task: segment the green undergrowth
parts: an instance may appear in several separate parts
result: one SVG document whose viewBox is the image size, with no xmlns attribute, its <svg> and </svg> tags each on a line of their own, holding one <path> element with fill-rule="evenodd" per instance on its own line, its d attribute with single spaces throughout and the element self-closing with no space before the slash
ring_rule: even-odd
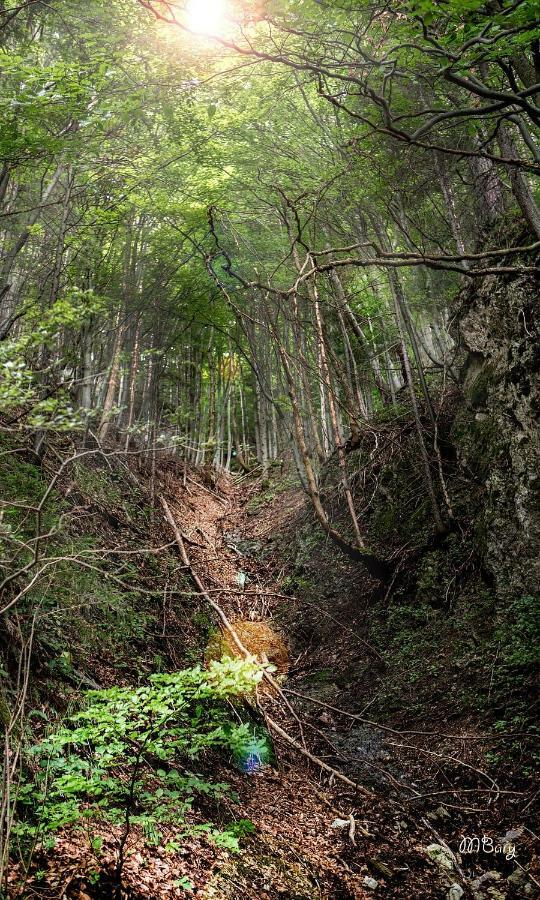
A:
<svg viewBox="0 0 540 900">
<path fill-rule="evenodd" d="M 58 665 L 63 666 L 63 674 L 69 678 L 77 667 L 87 667 L 91 659 L 113 657 L 120 672 L 133 669 L 133 662 L 144 642 L 153 618 L 138 591 L 139 573 L 135 565 L 124 565 L 121 576 L 124 586 L 108 577 L 110 566 L 97 565 L 98 571 L 87 570 L 74 563 L 65 562 L 57 566 L 52 583 L 32 593 L 29 601 L 39 612 L 39 643 L 47 658 L 47 666 L 51 672 L 59 672 Z M 82 538 L 70 545 L 69 550 L 74 556 L 81 554 L 84 561 L 94 563 L 99 546 L 96 538 Z M 91 664 L 89 675 L 94 668 Z"/>
<path fill-rule="evenodd" d="M 260 679 L 261 671 L 254 661 L 229 660 L 200 669 L 211 620 L 190 595 L 192 588 L 174 548 L 152 554 L 146 548 L 167 543 L 145 485 L 145 472 L 127 470 L 125 461 L 90 456 L 67 467 L 44 505 L 40 523 L 24 505 L 38 506 L 55 470 L 72 451 L 60 445 L 49 451 L 44 464 L 27 449 L 3 439 L 0 491 L 3 500 L 13 502 L 1 519 L 0 550 L 5 571 L 29 565 L 30 576 L 25 573 L 9 587 L 16 604 L 6 615 L 9 631 L 0 636 L 0 720 L 7 725 L 17 707 L 19 644 L 5 639 L 15 632 L 22 642 L 32 639 L 32 665 L 29 675 L 24 722 L 17 722 L 11 738 L 20 753 L 21 770 L 11 795 L 15 817 L 11 832 L 13 859 L 30 860 L 30 873 L 54 846 L 56 834 L 75 829 L 90 835 L 92 851 L 99 856 L 105 834 L 111 833 L 119 840 L 127 827 L 170 854 L 179 852 L 188 836 L 197 836 L 231 852 L 238 849 L 240 837 L 254 828 L 242 818 L 227 825 L 236 796 L 217 773 L 231 766 L 247 774 L 268 759 L 268 737 L 244 702 Z M 32 556 L 37 523 L 45 533 L 37 561 Z M 44 563 L 44 571 L 18 599 L 16 593 Z"/>
<path fill-rule="evenodd" d="M 21 452 L 20 446 L 0 434 L 0 496 L 3 502 L 0 523 L 0 553 L 5 554 L 9 540 L 25 540 L 33 536 L 36 514 L 34 508 L 38 506 L 47 487 L 47 479 L 39 465 L 32 461 L 31 453 Z M 44 532 L 56 525 L 62 510 L 60 499 L 57 491 L 53 491 L 42 515 L 41 528 Z"/>
<path fill-rule="evenodd" d="M 534 726 L 536 681 L 540 665 L 540 617 L 538 599 L 531 596 L 517 597 L 514 602 L 501 604 L 473 560 L 469 542 L 451 534 L 439 549 L 426 554 L 388 595 L 370 598 L 358 590 L 345 561 L 340 568 L 331 562 L 334 551 L 310 526 L 296 531 L 293 563 L 282 582 L 282 589 L 295 595 L 299 600 L 288 626 L 294 629 L 301 644 L 307 639 L 319 648 L 317 658 L 339 646 L 338 662 L 332 669 L 320 665 L 306 675 L 306 682 L 333 682 L 337 688 L 359 698 L 360 705 L 374 698 L 370 711 L 374 718 L 423 722 L 431 719 L 434 703 L 441 717 L 479 716 L 487 727 L 517 729 Z M 354 641 L 356 631 L 381 653 L 375 678 L 371 673 L 375 659 Z"/>
<path fill-rule="evenodd" d="M 28 690 L 28 708 L 53 719 L 67 710 L 81 689 L 117 683 L 135 683 L 152 672 L 169 670 L 201 661 L 204 637 L 190 604 L 174 604 L 180 612 L 165 624 L 164 591 L 174 588 L 189 595 L 190 582 L 179 570 L 178 556 L 173 552 L 145 553 L 155 542 L 149 530 L 151 507 L 144 485 L 144 475 L 130 474 L 122 460 L 91 455 L 68 465 L 45 501 L 39 523 L 32 508 L 39 505 L 55 472 L 73 449 L 53 444 L 43 465 L 26 446 L 2 435 L 0 439 L 0 495 L 5 504 L 0 519 L 0 562 L 6 575 L 20 568 L 24 572 L 5 589 L 3 599 L 16 601 L 6 615 L 7 629 L 0 634 L 0 695 L 4 720 L 17 705 L 18 646 L 31 638 L 33 650 Z M 39 560 L 33 560 L 36 526 L 45 536 L 40 545 Z M 35 720 L 31 716 L 28 726 L 30 737 Z M 19 589 L 26 588 L 17 600 Z"/>
<path fill-rule="evenodd" d="M 283 477 L 275 478 L 269 477 L 262 482 L 260 491 L 255 494 L 250 500 L 246 506 L 246 510 L 249 515 L 254 515 L 264 507 L 270 504 L 277 499 L 280 495 L 293 488 L 298 487 L 299 483 L 297 478 L 291 475 Z"/>
<path fill-rule="evenodd" d="M 35 848 L 36 841 L 52 847 L 55 833 L 68 826 L 94 829 L 105 823 L 140 828 L 150 844 L 166 843 L 163 828 L 174 825 L 177 839 L 184 834 L 205 832 L 216 844 L 231 850 L 238 849 L 238 838 L 250 823 L 236 823 L 222 830 L 209 823 L 189 821 L 197 797 L 202 796 L 218 801 L 231 794 L 228 786 L 199 773 L 206 757 L 215 751 L 233 758 L 256 752 L 264 740 L 255 738 L 252 727 L 233 716 L 231 703 L 249 695 L 263 676 L 255 660 L 234 660 L 213 663 L 206 672 L 197 667 L 171 674 L 153 675 L 139 688 L 115 688 L 87 693 L 82 709 L 71 716 L 62 727 L 50 732 L 47 737 L 25 750 L 26 774 L 14 795 L 19 817 L 13 830 L 22 848 Z M 94 838 L 93 847 L 99 850 L 99 838 Z"/>
<path fill-rule="evenodd" d="M 510 642 L 502 644 L 502 637 L 509 629 L 511 642 L 517 623 L 511 623 L 507 614 L 497 609 L 490 591 L 478 589 L 476 595 L 466 590 L 454 607 L 435 607 L 425 600 L 425 584 L 421 592 L 409 600 L 401 594 L 394 596 L 386 611 L 376 606 L 369 613 L 370 633 L 384 656 L 386 667 L 376 704 L 384 712 L 407 710 L 408 714 L 420 716 L 428 710 L 431 702 L 437 699 L 441 713 L 464 714 L 474 711 L 490 714 L 499 699 L 504 699 L 505 708 L 510 708 L 513 699 L 526 684 L 532 659 L 534 637 L 518 640 L 519 654 L 510 653 Z"/>
<path fill-rule="evenodd" d="M 310 515 L 287 534 L 281 548 L 289 563 L 281 582 L 282 590 L 299 598 L 293 610 L 283 610 L 284 625 L 294 633 L 299 647 L 307 653 L 314 646 L 313 669 L 304 676 L 310 691 L 319 680 L 340 694 L 340 702 L 347 704 L 348 695 L 360 709 L 370 702 L 370 716 L 381 721 L 431 723 L 435 709 L 440 720 L 473 718 L 495 732 L 534 729 L 536 685 L 540 664 L 540 616 L 538 598 L 526 595 L 502 601 L 483 562 L 483 485 L 455 466 L 452 439 L 462 440 L 463 421 L 447 427 L 448 467 L 446 477 L 457 525 L 442 541 L 434 543 L 432 517 L 421 478 L 413 478 L 414 436 L 404 441 L 403 448 L 375 473 L 373 486 L 360 491 L 354 474 L 367 459 L 361 447 L 348 455 L 351 484 L 361 503 L 368 493 L 371 507 L 362 516 L 368 539 L 386 558 L 394 552 L 400 566 L 390 589 L 371 584 L 360 567 L 350 564 L 323 535 Z M 333 465 L 324 478 L 324 498 L 333 522 L 347 527 L 347 508 L 339 489 L 339 474 Z M 370 653 L 355 634 L 377 650 L 378 656 Z M 478 453 L 488 453 L 481 443 Z M 491 435 L 486 431 L 486 441 L 491 444 Z"/>
</svg>

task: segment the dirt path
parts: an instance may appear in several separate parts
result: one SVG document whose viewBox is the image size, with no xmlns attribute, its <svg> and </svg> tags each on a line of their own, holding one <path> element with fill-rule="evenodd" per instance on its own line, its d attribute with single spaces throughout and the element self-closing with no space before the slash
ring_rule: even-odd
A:
<svg viewBox="0 0 540 900">
<path fill-rule="evenodd" d="M 236 776 L 235 787 L 241 799 L 241 814 L 255 823 L 256 833 L 242 859 L 233 861 L 215 876 L 206 894 L 208 898 L 327 898 L 362 898 L 373 895 L 364 888 L 363 879 L 369 877 L 369 871 L 355 873 L 346 860 L 357 845 L 350 826 L 332 827 L 337 818 L 347 821 L 357 805 L 353 802 L 342 806 L 315 770 L 307 765 L 304 759 L 283 746 L 279 748 L 279 769 L 268 766 L 252 776 Z M 267 523 L 258 530 L 252 520 L 246 537 L 246 503 L 250 493 L 231 479 L 222 478 L 216 485 L 202 485 L 192 481 L 167 485 L 170 508 L 184 539 L 192 568 L 231 621 L 246 620 L 272 622 L 272 613 L 281 603 L 279 588 L 270 578 L 266 567 L 249 552 L 259 547 L 268 535 Z M 294 734 L 295 723 L 281 700 L 265 696 L 264 709 Z"/>
<path fill-rule="evenodd" d="M 202 797 L 185 819 L 191 826 L 210 821 L 224 824 L 244 819 L 253 823 L 255 832 L 242 836 L 242 854 L 230 854 L 209 839 L 182 829 L 182 817 L 172 825 L 158 847 L 150 844 L 140 828 L 131 829 L 121 896 L 127 900 L 186 900 L 190 895 L 179 884 L 185 877 L 194 884 L 193 896 L 202 900 L 360 900 L 364 898 L 453 898 L 476 894 L 448 893 L 454 881 L 470 887 L 475 877 L 491 877 L 495 884 L 513 871 L 488 857 L 464 873 L 430 859 L 427 849 L 433 843 L 458 849 L 461 829 L 500 828 L 488 805 L 486 815 L 472 822 L 454 801 L 453 788 L 475 786 L 463 780 L 463 770 L 447 767 L 453 780 L 449 785 L 442 760 L 457 764 L 455 740 L 438 742 L 438 735 L 412 755 L 393 749 L 399 730 L 387 736 L 376 723 L 358 724 L 346 716 L 364 709 L 366 693 L 353 677 L 363 660 L 369 690 L 374 690 L 374 667 L 379 663 L 363 641 L 361 600 L 369 596 L 364 576 L 319 543 L 303 514 L 303 496 L 292 488 L 260 496 L 259 485 L 198 471 L 189 473 L 173 459 L 160 465 L 156 492 L 166 500 L 189 557 L 190 569 L 231 621 L 262 622 L 292 639 L 290 672 L 282 687 L 303 693 L 303 700 L 289 693 L 301 725 L 277 694 L 267 693 L 261 698 L 262 710 L 299 743 L 305 737 L 306 747 L 371 789 L 370 798 L 331 778 L 274 733 L 276 761 L 248 774 L 217 758 L 206 762 L 211 780 L 229 783 L 237 798 L 207 808 Z M 68 828 L 59 834 L 54 850 L 43 852 L 34 862 L 47 873 L 33 872 L 32 893 L 11 895 L 50 898 L 110 898 L 122 827 L 96 824 L 96 835 L 103 843 L 98 855 L 82 831 Z M 163 592 L 177 577 L 181 600 L 169 601 L 158 621 L 159 635 L 171 650 L 167 666 L 179 669 L 200 661 L 207 638 L 207 614 L 219 625 L 203 593 L 190 592 L 189 573 L 173 546 L 163 558 Z M 297 569 L 297 547 L 303 547 L 303 575 L 309 565 L 316 569 L 307 596 L 284 596 L 282 585 L 286 574 Z M 155 509 L 150 537 L 154 547 L 168 547 L 172 534 L 165 518 Z M 310 609 L 317 617 L 327 615 L 303 646 L 297 637 L 309 624 Z M 525 895 L 505 887 L 505 892 L 478 894 L 478 900 L 509 900 Z M 410 711 L 404 703 L 400 722 L 383 721 L 398 728 L 410 728 Z M 111 664 L 104 673 L 103 686 L 116 685 L 119 673 Z M 421 790 L 428 798 L 423 806 L 406 802 Z M 151 660 L 152 644 L 144 641 L 140 650 Z M 507 824 L 501 834 L 518 823 L 511 809 Z M 442 815 L 439 793 L 451 795 Z M 191 621 L 198 616 L 205 623 L 197 630 Z M 167 851 L 168 841 L 179 846 L 178 852 Z M 143 585 L 154 586 L 154 574 Z M 261 725 L 263 717 L 251 710 Z"/>
<path fill-rule="evenodd" d="M 189 480 L 185 485 L 168 483 L 169 505 L 185 541 L 193 569 L 202 580 L 207 591 L 214 595 L 230 619 L 237 618 L 259 620 L 271 618 L 273 608 L 279 606 L 279 588 L 273 582 L 265 568 L 250 551 L 257 533 L 250 529 L 250 537 L 246 538 L 246 502 L 250 495 L 249 491 L 234 481 L 223 477 L 212 487 Z"/>
<path fill-rule="evenodd" d="M 513 869 L 489 858 L 459 861 L 458 850 L 462 833 L 510 833 L 518 820 L 509 806 L 505 819 L 490 805 L 472 811 L 453 802 L 452 791 L 474 787 L 485 788 L 477 745 L 461 741 L 457 735 L 438 735 L 436 722 L 421 723 L 418 743 L 411 737 L 407 705 L 390 736 L 374 724 L 358 724 L 346 718 L 347 710 L 358 712 L 352 677 L 337 703 L 344 711 L 316 705 L 320 699 L 332 703 L 338 678 L 346 665 L 355 668 L 365 656 L 372 661 L 365 678 L 371 678 L 382 658 L 364 641 L 359 599 L 371 596 L 363 574 L 354 570 L 329 549 L 326 561 L 316 549 L 317 565 L 324 568 L 309 600 L 319 616 L 328 614 L 324 644 L 312 643 L 301 659 L 291 659 L 291 676 L 284 686 L 306 692 L 314 701 L 292 697 L 301 726 L 278 697 L 264 696 L 264 711 L 299 742 L 305 736 L 307 747 L 355 779 L 366 779 L 375 796 L 369 799 L 339 783 L 277 738 L 278 768 L 267 767 L 252 777 L 238 776 L 232 780 L 240 798 L 240 814 L 253 822 L 257 829 L 244 854 L 220 870 L 203 896 L 209 898 L 288 898 L 292 900 L 385 897 L 455 898 L 468 896 L 501 900 L 522 896 L 520 887 L 507 880 Z M 190 562 L 202 583 L 230 620 L 264 621 L 278 630 L 284 622 L 296 628 L 306 621 L 305 601 L 283 595 L 280 583 L 286 563 L 283 557 L 284 544 L 297 542 L 293 524 L 302 521 L 303 496 L 292 489 L 261 503 L 255 486 L 223 478 L 210 487 L 190 483 L 174 493 L 175 518 L 189 540 Z M 442 726 L 441 731 L 471 731 L 470 722 Z M 428 799 L 434 789 L 433 799 L 416 806 L 406 802 L 424 791 Z M 329 591 L 340 600 L 328 609 L 323 601 Z M 527 834 L 519 849 L 526 860 L 530 855 Z M 478 878 L 490 888 L 485 895 L 473 886 Z M 325 678 L 318 684 L 312 680 L 317 671 Z M 496 892 L 502 878 L 505 890 Z"/>
</svg>

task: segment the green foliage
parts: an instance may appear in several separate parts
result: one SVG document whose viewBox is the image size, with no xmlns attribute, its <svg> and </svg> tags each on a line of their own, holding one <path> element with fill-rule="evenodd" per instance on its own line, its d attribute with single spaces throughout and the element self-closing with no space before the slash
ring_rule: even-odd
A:
<svg viewBox="0 0 540 900">
<path fill-rule="evenodd" d="M 35 506 L 39 503 L 46 489 L 46 483 L 40 467 L 27 459 L 23 453 L 16 451 L 16 445 L 12 442 L 0 437 L 0 451 L 1 455 L 0 476 L 0 494 L 5 504 L 2 520 L 4 527 L 8 524 L 16 529 L 28 527 L 28 511 L 9 505 L 9 501 L 20 504 Z M 52 499 L 57 499 L 54 493 Z"/>
<path fill-rule="evenodd" d="M 74 471 L 77 483 L 80 489 L 84 494 L 88 494 L 94 501 L 100 505 L 108 508 L 121 505 L 122 499 L 122 495 L 119 484 L 113 483 L 110 473 L 105 472 L 102 468 L 90 465 L 82 461 L 77 461 L 74 466 Z"/>
<path fill-rule="evenodd" d="M 13 442 L 0 438 L 0 496 L 3 502 L 0 512 L 0 564 L 5 572 L 9 572 L 14 564 L 18 567 L 28 563 L 32 556 L 32 549 L 28 542 L 35 536 L 37 519 L 36 510 L 48 486 L 39 465 L 28 461 L 27 454 L 15 451 L 16 446 Z M 62 504 L 56 491 L 52 490 L 40 516 L 40 527 L 43 534 L 58 528 L 62 512 Z"/>
<path fill-rule="evenodd" d="M 239 836 L 250 828 L 248 823 L 237 823 L 222 832 L 209 824 L 188 826 L 186 818 L 192 809 L 197 794 L 218 799 L 228 792 L 227 784 L 213 782 L 189 769 L 211 751 L 225 751 L 234 757 L 244 754 L 253 739 L 251 726 L 232 721 L 228 701 L 245 696 L 261 679 L 262 671 L 255 661 L 235 659 L 215 662 L 204 672 L 199 667 L 172 674 L 152 676 L 147 684 L 138 688 L 113 688 L 88 694 L 85 707 L 69 719 L 67 724 L 30 749 L 27 760 L 36 774 L 23 782 L 17 797 L 19 816 L 15 831 L 22 840 L 44 839 L 61 828 L 90 820 L 119 824 L 128 822 L 141 827 L 150 843 L 161 842 L 160 826 L 170 823 L 206 833 L 221 846 L 237 850 Z"/>
<path fill-rule="evenodd" d="M 334 679 L 336 674 L 334 670 L 327 668 L 321 668 L 323 669 L 314 670 L 310 672 L 306 679 L 309 683 L 331 683 Z"/>
<path fill-rule="evenodd" d="M 500 642 L 502 662 L 507 666 L 520 668 L 540 666 L 540 597 L 524 596 L 512 602 L 504 612 L 504 620 L 498 626 L 495 634 L 496 640 Z"/>
<path fill-rule="evenodd" d="M 285 477 L 287 478 L 265 479 L 261 484 L 261 491 L 256 493 L 249 501 L 246 508 L 249 515 L 253 515 L 258 512 L 261 508 L 274 502 L 279 495 L 298 486 L 298 480 L 292 477 Z"/>
<path fill-rule="evenodd" d="M 28 407 L 26 423 L 33 428 L 48 428 L 57 431 L 71 431 L 79 429 L 83 424 L 82 413 L 74 407 L 73 401 L 68 392 L 60 387 L 51 394 L 43 386 L 43 371 L 37 372 L 31 362 L 33 353 L 51 351 L 64 329 L 80 329 L 85 321 L 102 308 L 102 301 L 91 292 L 72 289 L 68 296 L 60 298 L 49 308 L 44 310 L 39 305 L 29 306 L 24 317 L 25 327 L 20 336 L 0 342 L 0 365 L 3 375 L 0 385 L 0 412 L 7 412 L 21 406 Z"/>
<path fill-rule="evenodd" d="M 427 26 L 435 25 L 443 35 L 443 45 L 449 48 L 459 47 L 463 42 L 488 33 L 490 37 L 500 35 L 499 44 L 490 54 L 500 56 L 501 52 L 512 53 L 518 52 L 521 46 L 530 43 L 538 33 L 538 22 L 540 14 L 540 4 L 535 0 L 517 4 L 503 1 L 495 7 L 484 0 L 446 0 L 443 4 L 431 0 L 412 0 L 410 7 L 415 15 L 420 15 Z M 503 34 L 509 26 L 516 30 L 507 36 Z M 489 44 L 487 53 L 483 51 L 484 58 L 489 55 Z"/>
<path fill-rule="evenodd" d="M 182 889 L 185 891 L 191 892 L 194 888 L 194 886 L 190 879 L 186 876 L 182 876 L 182 878 L 178 879 L 174 882 L 174 886 Z"/>
</svg>

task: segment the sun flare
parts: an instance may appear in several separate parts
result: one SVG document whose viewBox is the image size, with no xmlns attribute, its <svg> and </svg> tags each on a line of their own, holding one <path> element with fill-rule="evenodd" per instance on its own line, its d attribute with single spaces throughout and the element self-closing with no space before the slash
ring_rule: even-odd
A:
<svg viewBox="0 0 540 900">
<path fill-rule="evenodd" d="M 226 25 L 226 0 L 188 0 L 186 11 L 186 22 L 187 26 L 191 31 L 205 35 L 218 35 L 223 32 Z"/>
</svg>

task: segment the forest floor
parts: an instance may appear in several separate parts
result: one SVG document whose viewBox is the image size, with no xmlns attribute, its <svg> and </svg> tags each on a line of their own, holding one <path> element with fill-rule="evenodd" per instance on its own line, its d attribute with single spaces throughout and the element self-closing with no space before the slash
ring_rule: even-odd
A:
<svg viewBox="0 0 540 900">
<path fill-rule="evenodd" d="M 220 814 L 251 821 L 256 830 L 242 839 L 242 853 L 232 854 L 201 839 L 187 840 L 177 858 L 147 844 L 136 828 L 130 836 L 124 878 L 126 899 L 198 896 L 218 900 L 323 898 L 333 900 L 372 897 L 472 897 L 488 900 L 534 896 L 539 882 L 528 789 L 518 779 L 500 784 L 485 770 L 486 752 L 500 749 L 505 735 L 485 737 L 473 715 L 452 720 L 451 710 L 435 700 L 442 685 L 434 678 L 433 697 L 410 711 L 400 704 L 386 721 L 367 718 L 384 687 L 385 663 L 367 631 L 363 607 L 374 593 L 368 578 L 317 538 L 300 552 L 297 545 L 301 531 L 309 533 L 309 519 L 300 490 L 285 479 L 275 490 L 256 481 L 185 470 L 172 459 L 159 464 L 155 492 L 165 497 L 183 537 L 193 572 L 232 622 L 266 622 L 289 646 L 289 671 L 280 684 L 294 711 L 278 695 L 265 692 L 260 708 L 296 741 L 367 790 L 365 794 L 341 782 L 274 733 L 277 761 L 248 775 L 220 762 L 219 778 L 229 783 L 239 798 Z M 55 849 L 38 857 L 24 893 L 12 896 L 89 898 L 113 896 L 106 878 L 95 877 L 113 866 L 117 836 L 111 827 L 103 831 L 99 862 L 83 832 L 66 831 L 59 836 Z M 163 636 L 173 630 L 185 644 L 177 658 L 198 660 L 205 651 L 191 624 L 182 626 L 182 606 L 175 608 L 165 589 L 162 608 Z M 117 683 L 113 659 L 104 653 L 93 669 L 92 677 L 105 687 Z M 155 512 L 149 534 L 155 547 L 171 542 L 171 531 L 160 513 Z M 487 837 L 483 851 L 459 855 L 461 839 Z M 200 623 L 213 616 L 203 597 L 190 594 Z M 299 554 L 307 554 L 315 578 L 301 585 Z M 195 888 L 188 894 L 178 884 L 179 877 L 189 877 Z M 175 649 L 167 637 L 169 656 L 175 662 Z M 291 588 L 299 585 L 301 597 L 293 595 Z M 21 877 L 15 870 L 12 885 Z"/>
<path fill-rule="evenodd" d="M 202 896 L 236 898 L 319 897 L 352 898 L 370 896 L 362 888 L 359 872 L 349 866 L 345 859 L 351 844 L 349 818 L 353 808 L 346 807 L 320 784 L 319 775 L 302 757 L 285 746 L 280 748 L 278 767 L 267 766 L 248 776 L 236 774 L 232 782 L 241 800 L 241 815 L 254 823 L 256 831 L 241 860 L 233 858 L 214 875 Z M 185 482 L 169 471 L 162 485 L 175 519 L 187 541 L 192 568 L 232 623 L 255 622 L 272 623 L 281 605 L 290 601 L 281 591 L 273 571 L 278 563 L 277 557 L 261 559 L 261 551 L 305 503 L 299 490 L 291 491 L 285 502 L 260 515 L 248 515 L 249 504 L 258 494 L 257 486 L 223 476 L 210 486 L 192 478 Z M 297 724 L 280 698 L 266 694 L 262 698 L 263 709 L 297 737 Z M 345 831 L 331 827 L 336 819 L 348 821 Z M 249 649 L 257 649 L 256 642 L 243 638 Z M 369 878 L 369 868 L 363 863 L 364 875 Z"/>
</svg>

